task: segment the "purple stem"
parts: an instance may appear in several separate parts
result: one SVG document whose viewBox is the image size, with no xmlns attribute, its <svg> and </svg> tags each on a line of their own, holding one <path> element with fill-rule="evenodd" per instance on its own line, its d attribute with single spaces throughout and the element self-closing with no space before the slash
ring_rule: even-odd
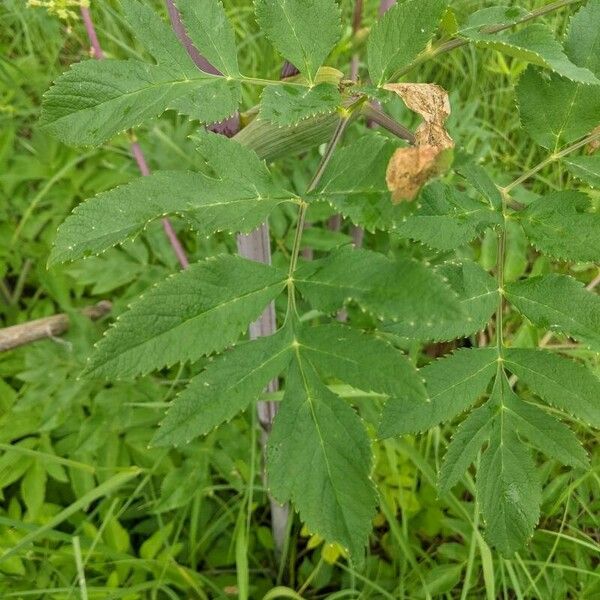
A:
<svg viewBox="0 0 600 600">
<path fill-rule="evenodd" d="M 190 57 L 199 69 L 207 73 L 218 76 L 223 74 L 203 57 L 193 43 L 186 30 L 181 18 L 179 11 L 172 0 L 166 0 L 166 6 L 174 33 L 176 34 Z M 216 133 L 231 137 L 238 133 L 240 126 L 239 113 L 235 114 L 221 122 L 208 126 L 208 129 Z"/>
<path fill-rule="evenodd" d="M 185 253 L 178 239 L 175 231 L 169 219 L 163 218 L 161 222 L 166 235 L 173 249 L 182 268 L 186 268 L 189 266 L 189 262 Z M 147 176 L 151 174 L 141 147 L 137 141 L 131 143 L 131 150 L 142 176 Z"/>
<path fill-rule="evenodd" d="M 166 0 L 166 5 L 173 30 L 181 42 L 190 57 L 199 69 L 207 73 L 215 75 L 222 75 L 222 73 L 203 57 L 194 45 L 191 39 L 187 33 L 184 26 L 179 12 L 172 0 Z"/>
<path fill-rule="evenodd" d="M 99 41 L 89 9 L 85 6 L 81 6 L 80 10 L 82 18 L 94 57 L 99 60 L 103 60 L 105 56 Z M 162 220 L 163 228 L 173 250 L 182 268 L 187 268 L 190 264 L 183 248 L 169 219 L 163 218 Z M 130 149 L 142 176 L 147 176 L 151 173 L 142 150 L 138 142 L 132 142 Z"/>
<path fill-rule="evenodd" d="M 385 14 L 396 2 L 396 0 L 381 0 L 381 2 L 379 8 L 379 16 L 381 16 Z"/>
<path fill-rule="evenodd" d="M 81 6 L 80 10 L 87 34 L 95 59 L 104 59 L 105 56 L 98 39 L 92 19 L 91 14 L 88 7 Z"/>
<path fill-rule="evenodd" d="M 294 76 L 299 74 L 299 71 L 293 64 L 286 60 L 281 70 L 280 75 L 280 79 L 283 79 Z"/>
<path fill-rule="evenodd" d="M 271 264 L 271 253 L 269 227 L 266 221 L 260 227 L 248 234 L 239 234 L 236 239 L 239 254 L 246 258 L 267 264 Z M 165 0 L 173 30 L 194 62 L 200 70 L 217 75 L 222 74 L 203 57 L 195 46 L 186 31 L 179 12 L 173 0 Z M 271 523 L 276 549 L 280 553 L 284 546 L 286 528 L 289 516 L 289 511 L 287 505 L 281 506 L 269 495 L 271 511 Z M 277 328 L 274 302 L 271 302 L 258 320 L 249 326 L 249 337 L 253 339 L 273 335 Z M 257 402 L 257 412 L 261 428 L 261 446 L 265 455 L 267 441 L 278 406 L 276 402 L 262 402 Z M 231 137 L 240 130 L 239 113 L 221 123 L 210 127 L 212 131 Z M 275 379 L 268 384 L 266 392 L 276 392 L 279 387 L 279 381 Z M 263 472 L 263 480 L 267 474 Z"/>
<path fill-rule="evenodd" d="M 340 231 L 342 223 L 342 218 L 341 214 L 337 213 L 339 214 L 335 214 L 328 219 L 327 225 L 328 229 L 332 231 Z"/>
</svg>

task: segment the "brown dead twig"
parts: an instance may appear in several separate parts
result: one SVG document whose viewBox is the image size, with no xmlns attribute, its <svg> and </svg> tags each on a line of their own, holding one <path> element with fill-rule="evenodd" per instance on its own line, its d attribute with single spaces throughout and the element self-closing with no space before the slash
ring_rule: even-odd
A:
<svg viewBox="0 0 600 600">
<path fill-rule="evenodd" d="M 41 339 L 57 337 L 67 331 L 70 325 L 70 319 L 68 314 L 64 313 L 60 313 L 55 315 L 0 329 L 0 352 L 7 351 L 18 347 Z M 108 313 L 112 308 L 112 303 L 106 300 L 99 302 L 95 305 L 84 308 L 80 313 L 95 321 Z"/>
</svg>

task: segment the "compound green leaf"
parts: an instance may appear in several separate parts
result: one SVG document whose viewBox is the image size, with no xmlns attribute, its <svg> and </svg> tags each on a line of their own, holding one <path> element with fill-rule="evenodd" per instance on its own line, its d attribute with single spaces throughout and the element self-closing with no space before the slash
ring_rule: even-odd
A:
<svg viewBox="0 0 600 600">
<path fill-rule="evenodd" d="M 392 261 L 388 270 L 371 277 L 373 284 L 372 290 L 362 298 L 362 302 L 365 307 L 380 318 L 389 318 L 396 322 L 406 322 L 409 326 L 413 322 L 424 320 L 427 324 L 434 315 L 440 318 L 456 318 L 462 315 L 462 308 L 456 294 L 443 278 L 421 263 L 412 259 L 404 258 Z"/>
<path fill-rule="evenodd" d="M 229 139 L 224 136 L 204 131 L 195 134 L 192 139 L 199 144 L 197 150 L 209 168 L 219 179 L 231 181 L 240 185 L 245 185 L 249 188 L 255 188 L 262 195 L 270 195 L 275 187 L 271 175 L 264 161 L 252 150 L 235 139 Z"/>
<path fill-rule="evenodd" d="M 513 373 L 538 396 L 548 403 L 595 427 L 600 427 L 600 405 L 598 401 L 600 394 L 600 381 L 591 371 L 581 364 L 563 357 L 548 350 L 507 348 L 504 357 L 506 367 Z"/>
<path fill-rule="evenodd" d="M 433 36 L 437 29 L 448 4 L 447 0 L 401 0 L 385 13 L 372 28 L 368 42 L 368 63 L 369 73 L 373 82 L 380 86 L 391 79 L 396 72 L 409 65 L 426 46 Z"/>
<path fill-rule="evenodd" d="M 485 537 L 505 556 L 510 556 L 520 549 L 532 534 L 539 519 L 539 511 L 541 500 L 541 486 L 535 465 L 529 449 L 501 418 L 494 421 L 494 429 L 491 434 L 489 446 L 482 456 L 477 474 L 477 495 L 485 527 Z"/>
<path fill-rule="evenodd" d="M 456 172 L 466 179 L 470 185 L 474 187 L 483 197 L 484 199 L 488 201 L 490 206 L 495 209 L 500 209 L 502 205 L 502 197 L 498 188 L 487 172 L 482 166 L 471 161 L 463 164 L 455 168 Z"/>
<path fill-rule="evenodd" d="M 183 46 L 175 36 L 170 27 L 151 7 L 136 0 L 121 0 L 126 20 L 130 26 L 135 36 L 153 57 L 159 65 L 173 70 L 184 76 L 193 75 L 196 68 Z"/>
<path fill-rule="evenodd" d="M 137 179 L 128 184 L 103 193 L 78 205 L 59 228 L 49 260 L 49 264 L 68 261 L 99 253 L 142 232 L 151 221 L 169 214 L 177 214 L 184 218 L 198 231 L 206 235 L 221 230 L 246 233 L 251 231 L 266 219 L 275 206 L 285 201 L 283 190 L 278 197 L 265 197 L 255 188 L 248 189 L 244 182 L 237 183 L 212 179 L 200 173 L 172 171 L 159 172 Z"/>
<path fill-rule="evenodd" d="M 555 74 L 546 75 L 530 66 L 520 78 L 517 87 L 517 96 L 521 121 L 531 138 L 540 145 L 550 150 L 556 150 L 563 144 L 573 142 L 589 132 L 600 122 L 600 91 L 598 87 L 578 84 Z"/>
<path fill-rule="evenodd" d="M 549 27 L 541 23 L 534 23 L 519 30 L 499 33 L 486 33 L 473 29 L 463 31 L 463 36 L 481 45 L 489 47 L 521 60 L 549 69 L 570 80 L 586 84 L 600 85 L 599 81 L 592 71 L 587 68 L 578 66 L 569 60 L 560 44 Z"/>
<path fill-rule="evenodd" d="M 507 419 L 510 426 L 528 439 L 530 443 L 548 456 L 557 460 L 563 464 L 586 469 L 589 463 L 586 452 L 575 435 L 569 427 L 533 404 L 521 400 L 517 395 L 510 391 L 504 399 L 504 406 L 507 411 Z"/>
<path fill-rule="evenodd" d="M 152 55 L 160 66 L 169 69 L 183 79 L 189 78 L 196 79 L 198 69 L 181 43 L 172 32 L 171 28 L 149 7 L 135 0 L 124 0 L 123 5 L 127 21 L 131 26 L 135 35 Z M 229 116 L 235 112 L 241 100 L 240 83 L 235 80 L 222 80 L 212 85 L 192 88 L 189 92 L 171 101 L 167 107 L 193 119 L 205 123 L 211 123 Z M 205 3 L 210 5 L 204 18 L 211 16 L 214 11 L 219 11 L 220 5 L 211 0 Z M 236 66 L 235 46 L 233 46 L 233 59 Z"/>
<path fill-rule="evenodd" d="M 526 273 L 529 262 L 529 249 L 528 240 L 522 227 L 516 220 L 508 219 L 505 225 L 505 250 L 504 273 L 504 282 L 510 282 L 517 281 Z"/>
<path fill-rule="evenodd" d="M 406 205 L 392 203 L 386 181 L 386 168 L 396 146 L 385 137 L 377 134 L 362 137 L 353 143 L 335 152 L 315 192 L 314 196 L 327 202 L 338 212 L 351 220 L 354 224 L 372 232 L 376 230 L 389 230 L 406 212 Z"/>
<path fill-rule="evenodd" d="M 505 295 L 512 305 L 537 326 L 566 334 L 595 348 L 600 348 L 600 299 L 595 293 L 587 291 L 583 284 L 566 275 L 550 274 L 551 275 L 531 277 L 525 280 L 511 283 L 506 286 Z"/>
<path fill-rule="evenodd" d="M 262 94 L 259 114 L 259 118 L 283 127 L 292 126 L 305 119 L 324 114 L 330 114 L 336 111 L 341 102 L 341 96 L 336 86 L 328 83 L 321 83 L 313 87 L 309 87 L 285 85 L 276 85 L 266 86 Z"/>
<path fill-rule="evenodd" d="M 493 424 L 493 420 L 497 413 L 497 409 L 492 402 L 486 402 L 484 405 L 472 411 L 469 415 L 457 428 L 448 446 L 441 465 L 438 482 L 440 492 L 444 493 L 450 490 L 460 479 L 472 463 L 476 461 L 477 455 L 482 446 L 489 438 Z"/>
<path fill-rule="evenodd" d="M 559 191 L 540 198 L 533 202 L 517 215 L 529 239 L 538 250 L 555 258 L 574 261 L 600 261 L 600 214 L 593 212 L 587 212 L 590 207 L 590 199 L 586 194 L 570 191 Z"/>
<path fill-rule="evenodd" d="M 389 404 L 395 398 L 404 398 L 408 402 L 421 402 L 427 400 L 427 392 L 420 376 L 415 368 L 401 352 L 383 339 L 340 324 L 329 324 L 301 329 L 299 339 L 300 345 L 298 350 L 301 356 L 305 357 L 323 374 L 334 377 L 360 390 L 381 393 L 390 397 Z M 383 423 L 386 421 L 384 409 Z"/>
<path fill-rule="evenodd" d="M 434 361 L 419 371 L 425 380 L 429 395 L 427 400 L 419 402 L 401 398 L 396 399 L 386 407 L 386 412 L 380 428 L 380 434 L 384 437 L 422 432 L 443 422 L 451 420 L 477 401 L 485 392 L 491 379 L 497 371 L 498 357 L 496 350 L 492 348 L 460 349 L 450 356 Z"/>
<path fill-rule="evenodd" d="M 196 109 L 196 118 L 211 122 L 229 116 L 235 108 L 231 103 L 230 82 L 195 70 L 194 75 L 184 76 L 170 68 L 133 61 L 107 60 L 103 61 L 87 60 L 72 66 L 70 70 L 59 77 L 44 97 L 40 125 L 64 142 L 75 145 L 98 145 L 118 133 L 137 126 L 145 120 L 159 116 L 179 99 L 201 89 L 204 94 L 214 95 L 214 103 Z"/>
<path fill-rule="evenodd" d="M 462 308 L 462 315 L 451 318 L 445 318 L 441 315 L 437 314 L 432 315 L 429 321 L 421 321 L 389 323 L 385 326 L 386 331 L 411 339 L 434 341 L 446 341 L 470 335 L 481 330 L 485 327 L 498 304 L 498 289 L 496 280 L 476 263 L 472 261 L 465 261 L 460 265 L 449 263 L 436 268 L 436 272 L 444 278 L 458 296 L 459 301 Z"/>
<path fill-rule="evenodd" d="M 522 123 L 534 140 L 541 145 L 551 150 L 557 150 L 562 144 L 572 142 L 590 132 L 600 123 L 600 90 L 595 86 L 583 85 L 553 74 L 546 78 L 535 69 L 529 68 L 520 79 L 517 89 L 517 94 Z M 600 77 L 600 3 L 593 1 L 581 8 L 571 21 L 565 44 L 565 52 L 572 62 Z"/>
<path fill-rule="evenodd" d="M 178 362 L 193 361 L 203 356 L 223 349 L 236 340 L 252 321 L 259 317 L 265 306 L 281 292 L 285 284 L 286 274 L 276 268 L 235 256 L 223 255 L 196 264 L 160 283 L 138 298 L 107 332 L 105 337 L 99 342 L 86 370 L 86 375 L 95 376 L 126 377 L 143 374 Z"/>
<path fill-rule="evenodd" d="M 216 178 L 211 178 L 200 173 L 178 172 L 159 172 L 101 194 L 79 205 L 60 228 L 49 260 L 50 264 L 99 253 L 141 232 L 151 220 L 169 214 L 180 214 L 200 233 L 209 234 L 219 230 L 249 232 L 263 222 L 274 207 L 283 202 L 293 200 L 293 195 L 276 187 L 267 166 L 253 151 L 234 140 L 213 133 L 203 132 L 193 138 L 200 144 L 198 151 Z"/>
<path fill-rule="evenodd" d="M 312 83 L 318 69 L 323 63 L 339 39 L 341 30 L 340 11 L 335 0 L 281 0 L 256 0 L 256 15 L 260 26 L 279 53 L 296 67 Z"/>
<path fill-rule="evenodd" d="M 224 120 L 230 117 L 236 112 L 241 101 L 241 87 L 238 80 L 228 80 L 222 77 L 217 77 L 210 85 L 194 86 L 192 90 L 170 102 L 168 108 L 180 114 L 204 124 L 213 124 Z"/>
<path fill-rule="evenodd" d="M 266 385 L 288 367 L 292 354 L 292 337 L 290 329 L 283 329 L 271 336 L 240 344 L 211 361 L 204 371 L 192 378 L 185 390 L 176 397 L 152 442 L 155 446 L 183 445 L 198 436 L 207 434 L 214 428 L 244 410 L 259 397 Z"/>
<path fill-rule="evenodd" d="M 362 298 L 373 289 L 369 278 L 373 274 L 389 268 L 390 261 L 381 254 L 361 249 L 354 249 L 350 247 L 342 247 L 331 252 L 326 258 L 307 262 L 300 263 L 294 276 L 296 284 L 301 294 L 317 309 L 332 313 L 343 306 L 348 300 Z"/>
<path fill-rule="evenodd" d="M 597 155 L 585 156 L 577 156 L 562 160 L 569 170 L 574 176 L 595 188 L 600 188 L 600 155 L 596 154 Z M 598 120 L 597 122 L 600 122 L 600 109 L 599 111 Z"/>
<path fill-rule="evenodd" d="M 188 34 L 194 45 L 207 60 L 212 65 L 223 74 L 230 77 L 239 76 L 239 71 L 234 32 L 227 18 L 221 0 L 176 0 L 176 5 L 179 10 Z"/>
<path fill-rule="evenodd" d="M 471 198 L 465 193 L 460 191 L 453 187 L 441 184 L 431 184 L 425 188 L 419 196 L 417 209 L 412 215 L 402 218 L 401 222 L 393 227 L 395 233 L 401 236 L 422 242 L 433 248 L 441 250 L 450 250 L 461 246 L 473 240 L 481 231 L 489 226 L 502 222 L 502 217 L 493 207 Z"/>
<path fill-rule="evenodd" d="M 301 293 L 314 307 L 331 313 L 353 299 L 377 317 L 411 323 L 423 320 L 429 321 L 435 315 L 449 319 L 460 317 L 461 309 L 456 295 L 440 276 L 417 261 L 410 259 L 389 260 L 383 255 L 365 250 L 345 247 L 333 252 L 327 258 L 302 264 L 296 272 L 295 281 Z"/>
<path fill-rule="evenodd" d="M 597 0 L 590 0 L 577 12 L 571 20 L 565 44 L 565 50 L 570 59 L 579 66 L 587 68 L 598 76 L 600 75 L 600 2 Z"/>
<path fill-rule="evenodd" d="M 358 561 L 363 555 L 371 528 L 371 521 L 375 513 L 376 494 L 370 477 L 372 454 L 369 440 L 361 420 L 350 406 L 324 386 L 310 363 L 299 357 L 291 365 L 281 406 L 275 418 L 267 449 L 268 485 L 273 496 L 282 503 L 291 500 L 300 513 L 300 517 L 310 531 L 319 535 L 328 542 L 337 542 L 349 551 L 351 558 Z"/>
</svg>

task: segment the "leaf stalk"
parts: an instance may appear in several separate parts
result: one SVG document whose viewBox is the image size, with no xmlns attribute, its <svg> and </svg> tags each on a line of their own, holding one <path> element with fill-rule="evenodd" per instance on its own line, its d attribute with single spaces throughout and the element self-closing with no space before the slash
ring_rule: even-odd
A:
<svg viewBox="0 0 600 600">
<path fill-rule="evenodd" d="M 288 300 L 288 315 L 292 310 L 296 312 L 295 290 L 293 276 L 297 266 L 302 236 L 306 219 L 306 215 L 309 204 L 303 200 L 300 205 L 288 273 L 288 287 L 289 291 Z M 346 128 L 348 126 L 353 110 L 349 109 L 339 120 L 333 135 L 328 144 L 315 173 L 306 191 L 307 195 L 314 191 L 318 186 L 338 144 L 342 138 Z"/>
</svg>

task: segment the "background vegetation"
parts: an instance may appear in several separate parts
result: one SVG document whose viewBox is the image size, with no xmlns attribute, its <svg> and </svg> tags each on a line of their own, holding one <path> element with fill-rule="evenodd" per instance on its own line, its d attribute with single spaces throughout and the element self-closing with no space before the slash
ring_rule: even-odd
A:
<svg viewBox="0 0 600 600">
<path fill-rule="evenodd" d="M 106 384 L 78 379 L 83 361 L 107 324 L 80 317 L 76 310 L 108 298 L 113 304 L 112 319 L 142 290 L 179 267 L 158 223 L 134 242 L 82 262 L 46 270 L 46 260 L 58 225 L 80 200 L 130 180 L 136 173 L 125 135 L 97 150 L 69 149 L 36 128 L 41 96 L 55 76 L 88 54 L 88 42 L 79 19 L 62 20 L 42 8 L 27 7 L 21 0 L 5 0 L 0 9 L 0 326 L 7 326 L 60 312 L 70 313 L 73 325 L 67 335 L 0 354 L 0 552 L 12 552 L 0 565 L 1 598 L 323 598 L 520 598 L 555 599 L 600 597 L 599 543 L 600 453 L 592 430 L 577 430 L 592 458 L 592 468 L 584 474 L 563 471 L 553 460 L 544 464 L 543 520 L 527 548 L 509 560 L 492 553 L 478 532 L 478 513 L 470 477 L 451 495 L 437 498 L 434 476 L 452 427 L 439 428 L 417 438 L 390 439 L 376 445 L 376 478 L 383 494 L 365 570 L 354 572 L 336 547 L 325 546 L 295 521 L 289 529 L 286 553 L 280 562 L 275 555 L 269 524 L 269 505 L 261 483 L 255 417 L 251 411 L 177 452 L 147 447 L 167 403 L 191 374 L 186 368 L 133 383 Z M 490 50 L 476 53 L 467 46 L 446 55 L 417 74 L 420 81 L 437 82 L 452 93 L 451 133 L 493 170 L 497 183 L 508 182 L 543 157 L 520 127 L 513 86 L 525 66 Z M 195 127 L 170 115 L 137 132 L 152 168 L 183 168 L 196 160 L 188 137 Z M 239 41 L 239 57 L 244 73 L 277 77 L 282 62 L 256 30 L 251 0 L 224 0 Z M 121 19 L 117 2 L 97 1 L 91 6 L 103 46 L 109 56 L 135 56 L 139 48 Z M 532 251 L 516 229 L 508 239 L 507 280 L 557 269 Z M 295 156 L 278 162 L 274 172 L 304 188 L 319 159 L 317 150 L 299 161 Z M 235 240 L 228 236 L 203 239 L 181 232 L 192 260 L 226 250 L 235 251 Z M 276 261 L 289 253 L 292 217 L 281 209 L 271 221 Z M 317 252 L 350 240 L 349 226 L 336 233 L 315 225 L 303 238 Z M 514 314 L 506 325 L 512 339 L 522 346 L 536 346 L 543 334 Z M 353 2 L 343 0 L 346 34 L 334 52 L 333 63 L 346 70 L 353 49 L 350 23 Z M 580 185 L 555 164 L 531 184 L 561 189 Z M 495 236 L 470 251 L 488 269 L 495 262 Z M 478 0 L 455 0 L 451 7 L 458 13 L 469 13 L 486 4 Z M 575 347 L 567 349 L 600 372 L 597 356 Z M 577 277 L 587 284 L 598 275 L 594 265 L 581 265 Z M 554 29 L 562 32 L 568 22 L 568 9 L 550 17 Z M 376 17 L 378 0 L 365 1 L 365 27 Z M 391 242 L 385 235 L 367 236 L 365 244 L 382 249 Z M 322 208 L 309 216 L 313 225 L 325 223 L 331 212 Z M 408 125 L 411 118 L 398 100 L 390 110 Z M 431 345 L 425 354 L 437 355 L 448 349 Z M 415 361 L 426 360 L 417 347 L 409 349 Z M 369 399 L 355 398 L 363 410 L 369 410 Z M 258 99 L 247 95 L 243 105 L 251 107 Z M 428 251 L 418 246 L 410 250 L 422 256 Z M 544 4 L 525 0 L 525 9 Z"/>
</svg>

